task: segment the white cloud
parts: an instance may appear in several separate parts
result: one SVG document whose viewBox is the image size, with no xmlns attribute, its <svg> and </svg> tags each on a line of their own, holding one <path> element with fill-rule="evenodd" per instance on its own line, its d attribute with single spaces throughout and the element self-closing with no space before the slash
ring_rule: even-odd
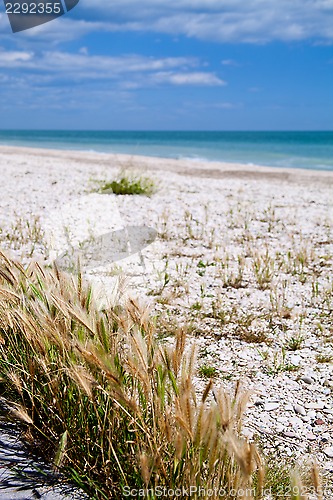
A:
<svg viewBox="0 0 333 500">
<path fill-rule="evenodd" d="M 211 110 L 231 110 L 240 109 L 244 107 L 244 102 L 227 102 L 229 101 L 222 102 L 216 101 L 212 102 L 206 101 L 196 100 L 194 101 L 188 101 L 184 103 L 185 107 L 188 109 L 193 109 L 202 111 Z"/>
<path fill-rule="evenodd" d="M 80 6 L 87 19 L 93 19 L 107 23 L 110 30 L 151 31 L 226 42 L 238 42 L 261 43 L 276 40 L 286 41 L 312 39 L 333 40 L 333 0 L 246 0 L 178 0 L 174 3 L 167 0 L 141 0 L 138 4 L 137 0 L 114 0 L 108 4 L 103 0 L 94 0 L 93 5 L 90 0 L 81 0 Z"/>
<path fill-rule="evenodd" d="M 62 71 L 68 73 L 78 74 L 82 71 L 87 72 L 87 76 L 95 71 L 100 73 L 100 77 L 109 77 L 116 74 L 127 72 L 150 71 L 178 67 L 190 67 L 198 64 L 195 59 L 178 57 L 172 58 L 156 58 L 137 55 L 129 55 L 113 57 L 107 56 L 91 56 L 85 51 L 81 50 L 77 53 L 57 51 L 47 51 L 40 54 L 22 51 L 6 51 L 2 49 L 0 52 L 0 67 L 10 67 L 14 63 L 18 66 L 25 68 L 44 70 L 57 72 Z"/>
<path fill-rule="evenodd" d="M 174 57 L 157 58 L 138 55 L 134 54 L 114 57 L 89 55 L 85 50 L 80 49 L 77 53 L 73 53 L 58 51 L 51 51 L 40 53 L 21 51 L 8 51 L 0 50 L 0 68 L 5 69 L 13 68 L 19 70 L 24 69 L 25 80 L 34 79 L 37 71 L 39 85 L 50 85 L 52 81 L 64 79 L 78 82 L 95 80 L 104 81 L 111 80 L 117 82 L 121 88 L 132 89 L 166 84 L 178 86 L 183 85 L 218 86 L 227 84 L 216 75 L 208 71 L 196 70 L 202 66 L 200 61 L 194 58 Z"/>
<path fill-rule="evenodd" d="M 75 10 L 75 17 L 70 14 L 41 26 L 15 35 L 18 42 L 22 43 L 48 41 L 54 44 L 81 38 L 90 33 L 108 31 L 129 31 L 162 33 L 177 36 L 182 36 L 228 43 L 266 43 L 272 41 L 293 41 L 308 40 L 324 43 L 333 43 L 333 0 L 246 0 L 178 0 L 174 2 L 167 0 L 115 0 L 108 2 L 101 0 L 81 0 Z M 8 37 L 10 32 L 7 17 L 0 13 L 0 35 Z"/>
<path fill-rule="evenodd" d="M 235 61 L 231 59 L 225 59 L 227 60 L 222 60 L 221 63 L 222 65 L 227 66 L 239 66 L 239 64 Z"/>
<path fill-rule="evenodd" d="M 111 78 L 124 73 L 131 73 L 153 71 L 159 71 L 163 69 L 192 66 L 196 64 L 195 59 L 177 57 L 156 58 L 137 55 L 128 55 L 115 57 L 105 56 L 97 56 L 79 53 L 69 53 L 57 51 L 45 52 L 40 62 L 41 67 L 50 71 L 62 71 L 71 74 L 75 74 L 89 78 L 99 75 L 99 78 Z"/>
<path fill-rule="evenodd" d="M 212 73 L 198 72 L 180 73 L 164 72 L 154 74 L 154 80 L 159 83 L 169 83 L 175 85 L 184 85 L 207 86 L 217 86 L 226 85 L 226 82 L 222 80 Z"/>
<path fill-rule="evenodd" d="M 0 67 L 14 67 L 21 66 L 23 62 L 24 63 L 33 59 L 33 53 L 29 52 L 21 51 L 8 51 L 0 50 Z"/>
<path fill-rule="evenodd" d="M 242 103 L 235 103 L 227 102 L 224 102 L 220 103 L 216 103 L 215 106 L 218 109 L 237 109 L 241 107 L 242 107 Z"/>
</svg>

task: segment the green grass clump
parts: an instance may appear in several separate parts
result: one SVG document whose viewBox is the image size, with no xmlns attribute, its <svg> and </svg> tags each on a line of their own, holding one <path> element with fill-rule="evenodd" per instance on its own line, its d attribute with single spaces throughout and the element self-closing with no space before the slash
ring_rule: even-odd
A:
<svg viewBox="0 0 333 500">
<path fill-rule="evenodd" d="M 199 375 L 202 377 L 209 378 L 213 378 L 217 376 L 218 372 L 216 368 L 212 366 L 208 365 L 204 365 L 199 368 Z"/>
<path fill-rule="evenodd" d="M 288 341 L 286 346 L 288 350 L 292 351 L 296 351 L 300 349 L 301 349 L 302 345 L 304 341 L 304 336 L 298 333 L 298 334 L 291 337 Z"/>
<path fill-rule="evenodd" d="M 144 177 L 139 177 L 123 175 L 117 180 L 110 182 L 106 182 L 100 187 L 99 191 L 104 194 L 112 193 L 118 195 L 142 195 L 151 196 L 153 193 L 155 188 L 154 183 L 151 179 Z"/>
</svg>

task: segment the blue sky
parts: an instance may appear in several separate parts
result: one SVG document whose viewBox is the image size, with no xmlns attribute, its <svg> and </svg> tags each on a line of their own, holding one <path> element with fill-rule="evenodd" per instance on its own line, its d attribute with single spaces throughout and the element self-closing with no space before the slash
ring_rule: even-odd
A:
<svg viewBox="0 0 333 500">
<path fill-rule="evenodd" d="M 140 0 L 80 0 L 78 6 L 65 16 L 39 27 L 12 35 L 2 2 L 0 14 L 0 128 L 167 130 L 333 130 L 333 0 Z"/>
</svg>

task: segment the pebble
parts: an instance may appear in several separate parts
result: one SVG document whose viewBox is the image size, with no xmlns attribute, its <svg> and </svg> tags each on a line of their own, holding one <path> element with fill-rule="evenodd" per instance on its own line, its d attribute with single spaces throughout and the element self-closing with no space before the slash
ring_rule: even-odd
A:
<svg viewBox="0 0 333 500">
<path fill-rule="evenodd" d="M 302 361 L 302 360 L 301 356 L 297 355 L 291 355 L 289 359 L 290 363 L 295 366 L 299 366 L 301 361 Z"/>
<path fill-rule="evenodd" d="M 263 406 L 264 411 L 272 411 L 276 410 L 280 407 L 279 403 L 268 403 L 264 404 L 264 408 Z"/>
<path fill-rule="evenodd" d="M 315 409 L 320 410 L 324 409 L 325 405 L 325 403 L 320 401 L 321 402 L 314 402 L 306 403 L 304 404 L 305 408 L 310 409 Z"/>
<path fill-rule="evenodd" d="M 293 438 L 297 438 L 298 436 L 295 432 L 291 431 L 284 431 L 283 433 L 285 437 Z"/>
<path fill-rule="evenodd" d="M 306 411 L 304 407 L 298 404 L 294 405 L 294 411 L 298 414 L 303 415 L 301 416 L 306 416 Z"/>
<path fill-rule="evenodd" d="M 323 451 L 325 455 L 329 458 L 333 458 L 333 447 L 328 447 L 323 450 Z"/>
<path fill-rule="evenodd" d="M 261 414 L 263 415 L 259 415 L 261 416 L 259 417 L 261 421 L 265 424 L 271 424 L 271 422 L 272 422 L 270 417 L 269 414 Z"/>
<path fill-rule="evenodd" d="M 307 440 L 312 441 L 314 441 L 318 438 L 312 433 L 310 432 L 305 435 L 305 436 Z"/>
<path fill-rule="evenodd" d="M 288 423 L 288 419 L 286 417 L 282 416 L 278 416 L 277 418 L 276 416 L 276 421 L 282 424 L 286 425 Z"/>
<path fill-rule="evenodd" d="M 243 434 L 247 439 L 251 440 L 253 439 L 253 435 L 254 435 L 253 431 L 244 428 L 243 430 Z"/>
<path fill-rule="evenodd" d="M 299 427 L 303 427 L 303 423 L 301 419 L 298 417 L 293 417 L 291 418 L 290 419 L 290 423 L 294 426 Z"/>
<path fill-rule="evenodd" d="M 309 384 L 309 385 L 314 383 L 314 379 L 313 379 L 310 377 L 306 376 L 302 376 L 300 380 L 307 384 Z"/>
</svg>

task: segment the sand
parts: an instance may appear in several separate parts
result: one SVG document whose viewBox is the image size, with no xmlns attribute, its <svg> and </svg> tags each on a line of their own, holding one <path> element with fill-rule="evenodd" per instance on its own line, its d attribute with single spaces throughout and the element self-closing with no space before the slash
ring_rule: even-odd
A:
<svg viewBox="0 0 333 500">
<path fill-rule="evenodd" d="M 246 417 L 244 433 L 251 439 L 259 437 L 265 452 L 279 453 L 282 458 L 303 460 L 317 458 L 327 475 L 333 467 L 332 333 L 333 277 L 332 273 L 333 237 L 333 172 L 273 168 L 235 164 L 192 161 L 1 146 L 0 153 L 2 192 L 0 203 L 1 247 L 25 263 L 34 258 L 47 265 L 56 260 L 66 266 L 65 252 L 81 249 L 86 277 L 96 284 L 102 301 L 111 300 L 118 280 L 126 275 L 128 292 L 149 304 L 156 315 L 161 335 L 168 339 L 177 326 L 182 325 L 189 330 L 189 342 L 198 345 L 198 391 L 203 388 L 211 368 L 215 373 L 217 386 L 222 385 L 231 390 L 236 380 L 241 378 L 245 387 L 253 391 Z M 98 192 L 99 182 L 112 180 L 122 171 L 137 172 L 154 180 L 157 190 L 151 197 L 103 195 Z M 123 259 L 123 244 L 130 255 Z"/>
</svg>

